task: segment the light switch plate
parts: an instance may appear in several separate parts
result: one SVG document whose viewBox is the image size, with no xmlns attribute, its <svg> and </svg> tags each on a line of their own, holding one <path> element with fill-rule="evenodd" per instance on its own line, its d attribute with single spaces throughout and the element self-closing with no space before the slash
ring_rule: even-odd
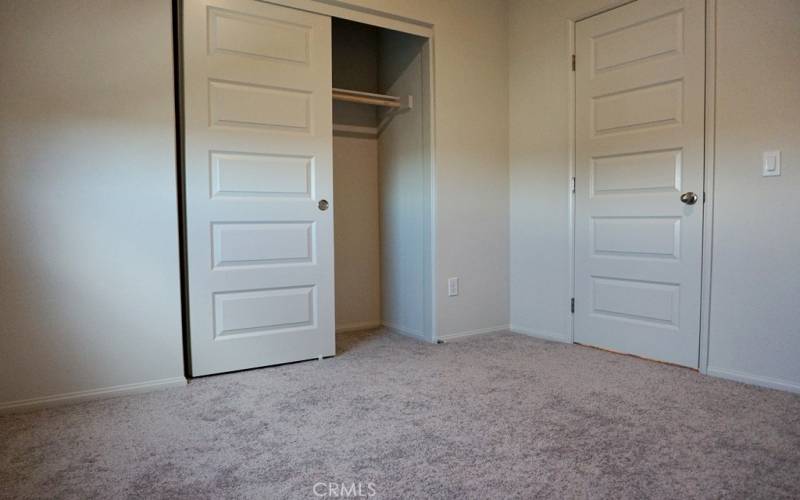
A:
<svg viewBox="0 0 800 500">
<path fill-rule="evenodd" d="M 459 293 L 459 280 L 457 277 L 453 277 L 448 279 L 448 296 L 457 296 Z"/>
<path fill-rule="evenodd" d="M 763 153 L 762 172 L 762 176 L 779 176 L 781 173 L 781 151 L 767 151 Z"/>
</svg>

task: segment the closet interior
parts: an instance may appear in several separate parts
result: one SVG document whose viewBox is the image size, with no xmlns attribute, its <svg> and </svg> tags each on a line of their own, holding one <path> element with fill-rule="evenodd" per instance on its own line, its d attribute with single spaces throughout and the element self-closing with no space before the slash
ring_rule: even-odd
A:
<svg viewBox="0 0 800 500">
<path fill-rule="evenodd" d="M 336 327 L 338 332 L 373 328 L 382 325 L 404 334 L 428 340 L 432 339 L 430 311 L 430 223 L 431 191 L 429 149 L 429 81 L 427 39 L 408 34 L 341 19 L 334 18 L 332 26 L 333 147 Z"/>
</svg>

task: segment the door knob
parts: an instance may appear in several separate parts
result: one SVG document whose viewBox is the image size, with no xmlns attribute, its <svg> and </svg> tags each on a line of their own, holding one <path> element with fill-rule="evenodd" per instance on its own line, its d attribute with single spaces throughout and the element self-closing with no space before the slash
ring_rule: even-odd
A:
<svg viewBox="0 0 800 500">
<path fill-rule="evenodd" d="M 681 202 L 682 202 L 688 205 L 694 205 L 698 200 L 698 196 L 696 193 L 692 192 L 685 192 L 687 193 L 683 193 L 680 197 Z"/>
<path fill-rule="evenodd" d="M 327 200 L 323 199 L 319 201 L 318 206 L 319 210 L 323 211 L 327 210 L 329 206 L 329 202 Z"/>
</svg>

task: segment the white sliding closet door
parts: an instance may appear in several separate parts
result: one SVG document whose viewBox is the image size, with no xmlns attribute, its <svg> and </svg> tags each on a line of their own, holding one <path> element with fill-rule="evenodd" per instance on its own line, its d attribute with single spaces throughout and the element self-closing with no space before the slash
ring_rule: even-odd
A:
<svg viewBox="0 0 800 500">
<path fill-rule="evenodd" d="M 192 375 L 197 376 L 334 355 L 333 214 L 327 205 L 332 196 L 331 38 L 329 17 L 250 0 L 189 0 L 184 3 L 185 179 L 191 362 Z"/>
<path fill-rule="evenodd" d="M 586 344 L 693 367 L 698 367 L 702 231 L 704 138 L 704 2 L 700 0 L 639 0 L 576 24 L 576 130 L 575 341 Z"/>
</svg>

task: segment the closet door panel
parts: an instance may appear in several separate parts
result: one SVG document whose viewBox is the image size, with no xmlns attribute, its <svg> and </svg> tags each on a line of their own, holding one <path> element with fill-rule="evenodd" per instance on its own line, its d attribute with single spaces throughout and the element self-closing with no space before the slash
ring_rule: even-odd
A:
<svg viewBox="0 0 800 500">
<path fill-rule="evenodd" d="M 195 0 L 185 2 L 183 16 L 185 132 L 185 181 L 191 374 L 197 376 L 334 355 L 333 234 L 333 209 L 321 210 L 321 200 L 332 200 L 331 33 L 329 17 L 252 0 Z"/>
</svg>

